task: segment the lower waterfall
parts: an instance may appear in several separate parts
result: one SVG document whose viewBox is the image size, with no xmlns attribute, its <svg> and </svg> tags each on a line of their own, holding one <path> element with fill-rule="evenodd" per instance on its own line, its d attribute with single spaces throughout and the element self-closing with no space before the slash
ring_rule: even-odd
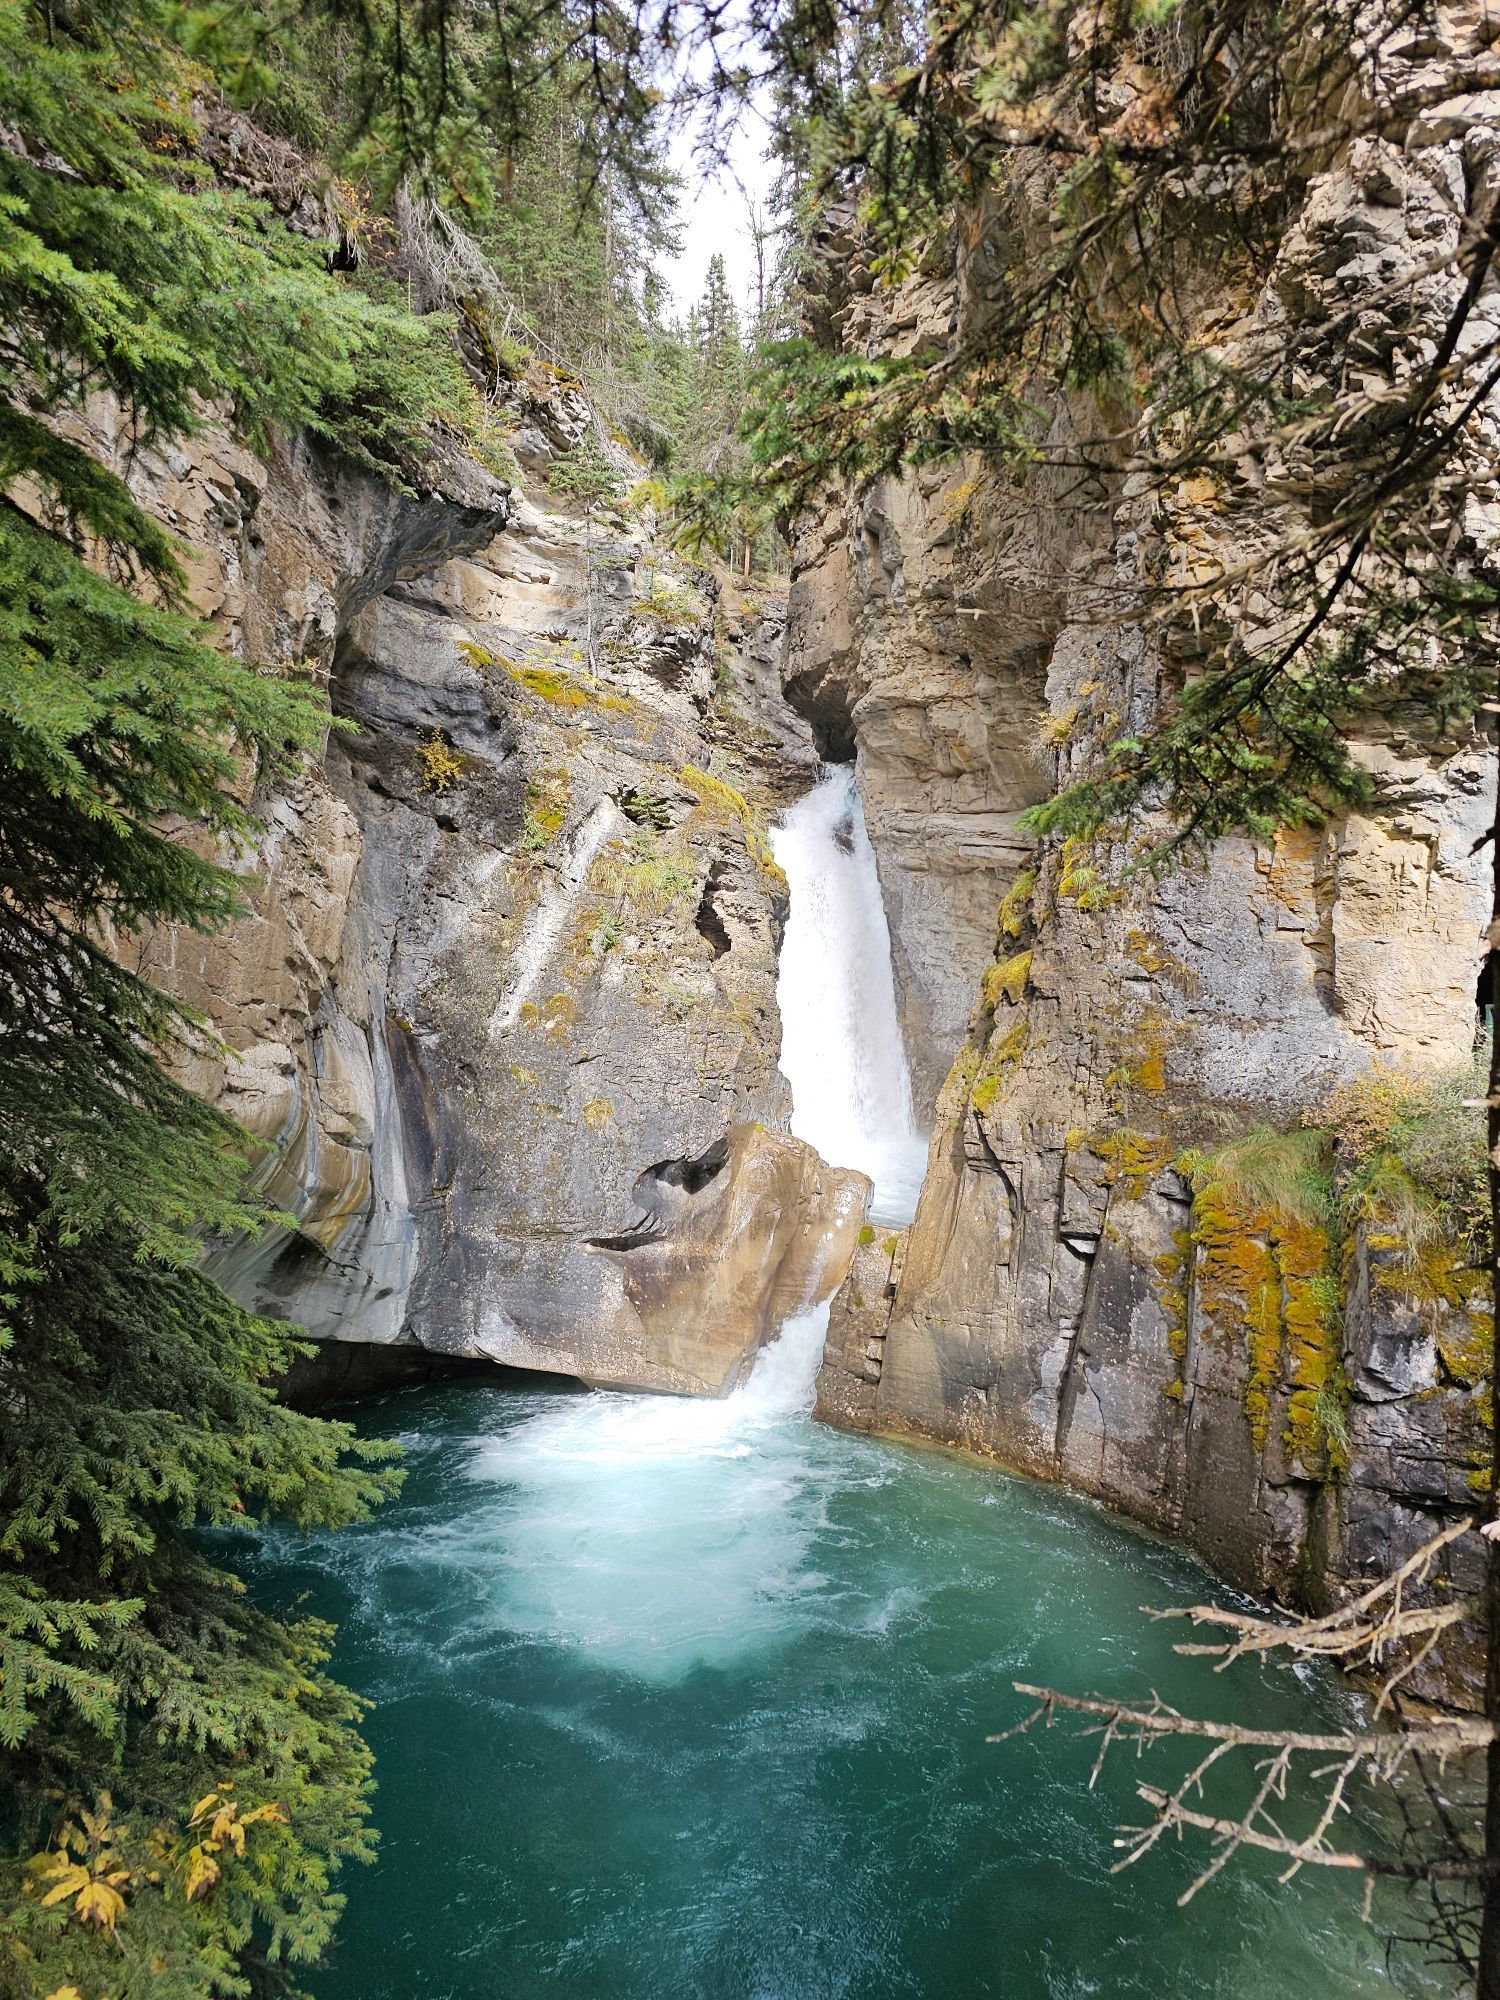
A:
<svg viewBox="0 0 1500 2000">
<path fill-rule="evenodd" d="M 791 1130 L 834 1166 L 863 1170 L 875 1185 L 869 1213 L 878 1221 L 902 1226 L 914 1213 L 925 1170 L 927 1145 L 914 1119 L 910 1077 L 899 1023 L 888 924 L 852 765 L 828 768 L 813 789 L 784 814 L 770 835 L 773 851 L 790 884 L 790 911 L 780 958 L 778 996 L 782 1033 L 780 1066 L 793 1091 Z"/>
</svg>

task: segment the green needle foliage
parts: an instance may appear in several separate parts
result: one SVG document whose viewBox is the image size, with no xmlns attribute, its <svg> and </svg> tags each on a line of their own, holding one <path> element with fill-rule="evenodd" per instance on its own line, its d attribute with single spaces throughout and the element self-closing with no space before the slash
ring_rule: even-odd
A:
<svg viewBox="0 0 1500 2000">
<path fill-rule="evenodd" d="M 287 1987 L 283 1967 L 320 1954 L 339 1909 L 337 1866 L 369 1854 L 370 1759 L 356 1729 L 360 1703 L 326 1674 L 327 1628 L 257 1613 L 189 1530 L 239 1527 L 273 1513 L 316 1528 L 358 1519 L 398 1477 L 344 1428 L 281 1408 L 270 1385 L 292 1357 L 290 1331 L 240 1310 L 197 1266 L 204 1234 L 256 1226 L 242 1135 L 175 1083 L 163 1062 L 201 1032 L 179 1008 L 117 963 L 109 944 L 150 923 L 220 926 L 241 904 L 236 867 L 256 829 L 245 795 L 318 744 L 327 718 L 309 689 L 219 654 L 178 604 L 181 576 L 171 542 L 115 474 L 55 426 L 89 397 L 107 395 L 136 448 L 191 431 L 211 405 L 253 438 L 300 425 L 399 479 L 421 464 L 420 418 L 461 416 L 467 380 L 432 328 L 338 279 L 323 254 L 252 203 L 214 187 L 199 160 L 191 98 L 208 83 L 164 40 L 150 4 L 125 10 L 79 6 L 49 20 L 18 6 L 0 12 L 0 775 L 0 1523 L 0 1995 L 182 2000 Z"/>
</svg>

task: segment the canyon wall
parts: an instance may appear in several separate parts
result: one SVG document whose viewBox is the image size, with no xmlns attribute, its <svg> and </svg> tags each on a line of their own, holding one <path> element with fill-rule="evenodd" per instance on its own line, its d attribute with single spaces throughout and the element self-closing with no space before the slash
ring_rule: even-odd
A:
<svg viewBox="0 0 1500 2000">
<path fill-rule="evenodd" d="M 1128 869 L 1139 842 L 1029 844 L 1017 816 L 1070 780 L 1111 736 L 1146 725 L 1207 650 L 1189 621 L 1133 627 L 1097 616 L 1101 583 L 1190 573 L 1195 559 L 1232 557 L 1223 486 L 1197 477 L 1164 494 L 1120 476 L 1062 488 L 969 461 L 829 496 L 796 536 L 787 686 L 825 743 L 853 747 L 891 921 L 912 1064 L 934 1116 L 928 1178 L 912 1229 L 866 1241 L 835 1306 L 818 1413 L 850 1427 L 931 1436 L 1089 1493 L 1193 1544 L 1221 1574 L 1254 1589 L 1322 1600 L 1389 1566 L 1481 1497 L 1490 1455 L 1488 1274 L 1453 1243 L 1408 1256 L 1394 1236 L 1216 1195 L 1189 1157 L 1259 1126 L 1295 1131 L 1355 1077 L 1459 1075 L 1471 1060 L 1488 920 L 1494 746 L 1468 727 L 1440 737 L 1417 716 L 1370 725 L 1356 749 L 1400 804 L 1375 818 L 1352 814 L 1260 844 L 1233 838 L 1159 880 Z M 1360 300 L 1409 276 L 1410 314 L 1375 369 L 1440 330 L 1458 279 L 1425 272 L 1495 172 L 1496 124 L 1469 100 L 1432 109 L 1399 143 L 1365 141 L 1314 181 L 1261 291 L 1205 286 L 1203 339 L 1228 359 L 1267 325 L 1304 330 L 1303 354 L 1331 373 L 1350 365 L 1344 342 Z M 1035 224 L 1013 203 L 965 215 L 939 265 L 884 293 L 872 285 L 851 226 L 829 223 L 817 332 L 868 353 L 983 331 L 991 240 Z M 1234 496 L 1242 533 L 1248 491 L 1282 507 L 1297 472 L 1242 441 Z M 1494 487 L 1470 506 L 1458 532 L 1478 569 L 1500 559 Z M 1430 1661 L 1425 1686 L 1450 1691 L 1474 1672 L 1469 1633 Z M 1088 412 L 1054 390 L 1051 442 L 1076 435 Z M 1481 1558 L 1460 1554 L 1447 1580 L 1467 1587 Z"/>
<path fill-rule="evenodd" d="M 732 1384 L 783 1318 L 829 1290 L 852 1253 L 868 1186 L 788 1136 L 774 989 L 786 890 L 764 838 L 767 816 L 812 779 L 812 741 L 779 694 L 780 603 L 676 563 L 654 542 L 650 519 L 546 500 L 548 470 L 599 419 L 574 387 L 540 371 L 516 391 L 514 435 L 538 503 L 452 451 L 440 451 L 421 492 L 403 496 L 302 445 L 258 460 L 215 423 L 165 457 L 123 454 L 109 406 L 88 413 L 89 442 L 184 541 L 195 601 L 223 642 L 269 670 L 297 666 L 326 682 L 336 722 L 321 760 L 261 800 L 267 831 L 256 852 L 238 857 L 249 909 L 228 931 L 207 938 L 169 929 L 122 943 L 127 960 L 209 1018 L 218 1039 L 185 1064 L 186 1079 L 262 1142 L 260 1181 L 284 1220 L 255 1241 L 216 1246 L 210 1263 L 238 1295 L 327 1339 L 411 1346 L 632 1386 L 714 1394 Z M 625 447 L 610 441 L 621 491 L 640 473 Z"/>
<path fill-rule="evenodd" d="M 256 1241 L 215 1245 L 212 1263 L 238 1294 L 328 1340 L 562 1372 L 593 1382 L 708 1394 L 731 1387 L 784 1316 L 838 1283 L 818 1410 L 852 1427 L 929 1436 L 1072 1485 L 1193 1543 L 1223 1574 L 1258 1590 L 1325 1597 L 1382 1568 L 1472 1501 L 1490 1452 L 1484 1278 L 1449 1244 L 1409 1259 L 1390 1236 L 1216 1197 L 1188 1159 L 1259 1123 L 1293 1131 L 1372 1065 L 1446 1077 L 1470 1057 L 1485 931 L 1494 755 L 1471 730 L 1439 741 L 1414 718 L 1368 729 L 1358 752 L 1391 783 L 1399 809 L 1214 852 L 1158 881 L 1124 872 L 1125 848 L 1036 845 L 1019 823 L 1122 727 L 1140 727 L 1205 654 L 1200 633 L 1099 620 L 1100 581 L 1173 573 L 1223 541 L 1224 493 L 1200 477 L 1163 496 L 1110 471 L 1012 474 L 970 459 L 831 495 L 796 526 L 789 602 L 673 559 L 645 515 L 569 503 L 550 475 L 593 429 L 626 487 L 640 469 L 568 381 L 538 368 L 513 388 L 512 431 L 529 495 L 441 445 L 419 492 L 401 493 L 301 442 L 257 458 L 215 421 L 168 453 L 132 453 L 103 403 L 76 427 L 184 543 L 194 599 L 222 642 L 269 671 L 300 667 L 326 684 L 338 726 L 300 779 L 260 798 L 267 834 L 243 857 L 247 914 L 210 939 L 169 930 L 122 942 L 122 954 L 214 1024 L 184 1075 L 260 1140 L 262 1185 L 282 1218 Z M 774 988 L 787 891 L 764 838 L 769 816 L 812 783 L 819 757 L 855 759 L 888 913 L 914 1091 L 933 1136 L 926 1188 L 910 1231 L 861 1230 L 868 1184 L 789 1137 Z M 1419 271 L 1494 170 L 1494 122 L 1473 106 L 1436 106 L 1401 145 L 1365 143 L 1318 178 L 1259 295 L 1205 287 L 1204 338 L 1225 350 L 1278 320 L 1313 328 L 1411 271 L 1410 344 L 1443 312 L 1445 283 Z M 828 222 L 816 329 L 825 341 L 882 354 L 985 330 L 996 235 L 1037 221 L 991 203 L 963 215 L 945 248 L 894 290 L 878 287 L 843 219 Z M 1054 443 L 1088 430 L 1091 406 L 1042 383 Z M 1238 491 L 1292 489 L 1298 473 L 1246 447 Z M 1478 562 L 1495 560 L 1500 496 L 1462 524 Z M 1457 1638 L 1426 1684 L 1451 1687 L 1466 1670 Z"/>
</svg>

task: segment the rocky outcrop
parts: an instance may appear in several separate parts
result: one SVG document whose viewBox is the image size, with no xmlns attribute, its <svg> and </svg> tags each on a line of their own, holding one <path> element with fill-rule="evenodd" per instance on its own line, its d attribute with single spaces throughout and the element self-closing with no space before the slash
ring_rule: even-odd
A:
<svg viewBox="0 0 1500 2000">
<path fill-rule="evenodd" d="M 1377 1067 L 1418 1077 L 1457 1070 L 1470 1058 L 1489 909 L 1484 839 L 1494 807 L 1494 749 L 1467 730 L 1440 740 L 1408 718 L 1370 726 L 1358 750 L 1400 805 L 1261 844 L 1232 839 L 1159 882 L 1128 873 L 1126 848 L 1027 847 L 1016 816 L 1072 776 L 1110 734 L 1148 721 L 1204 648 L 1196 632 L 1111 625 L 1092 615 L 1102 580 L 1174 574 L 1224 537 L 1213 481 L 1189 480 L 1163 500 L 1119 478 L 1063 496 L 1005 482 L 976 462 L 835 498 L 799 532 L 787 688 L 825 740 L 853 747 L 889 911 L 913 1068 L 935 1108 L 928 1179 L 913 1228 L 888 1254 L 864 1249 L 834 1308 L 818 1410 L 835 1423 L 936 1437 L 1077 1487 L 1192 1543 L 1227 1577 L 1258 1590 L 1321 1598 L 1401 1558 L 1474 1498 L 1489 1458 L 1486 1275 L 1452 1246 L 1414 1259 L 1372 1228 L 1335 1241 L 1324 1226 L 1192 1186 L 1182 1156 L 1260 1124 L 1298 1130 L 1336 1087 Z M 1313 328 L 1405 264 L 1417 271 L 1488 169 L 1493 131 L 1474 115 L 1363 148 L 1321 174 L 1260 298 L 1228 298 L 1204 335 L 1232 346 L 1290 313 Z M 895 296 L 874 294 L 852 243 L 836 244 L 827 323 L 839 340 L 876 349 L 983 323 L 984 233 L 1016 219 L 976 213 L 958 225 L 946 273 L 920 275 Z M 1428 1665 L 1428 1691 L 1461 1689 L 1473 1663 L 1460 1637 Z M 1458 281 L 1425 278 L 1403 338 L 1419 339 Z M 1479 561 L 1496 561 L 1495 516 L 1476 503 L 1461 525 Z M 1065 437 L 1081 413 L 1060 393 L 1053 398 L 1054 436 Z M 1455 1555 L 1450 1583 L 1472 1583 L 1478 1553 Z"/>
<path fill-rule="evenodd" d="M 123 946 L 135 965 L 211 1019 L 219 1041 L 188 1063 L 189 1080 L 264 1143 L 263 1186 L 287 1224 L 213 1251 L 214 1268 L 242 1296 L 328 1339 L 409 1345 L 623 1385 L 702 1393 L 724 1391 L 786 1315 L 829 1293 L 851 1256 L 868 1186 L 786 1136 L 774 988 L 786 889 L 765 841 L 766 816 L 809 782 L 817 764 L 809 733 L 780 699 L 780 603 L 676 563 L 654 544 L 648 519 L 527 501 L 463 458 L 440 461 L 423 493 L 403 497 L 300 446 L 260 461 L 212 426 L 171 458 L 133 462 L 135 489 L 186 541 L 194 598 L 229 647 L 326 681 L 336 722 L 321 762 L 263 801 L 267 830 L 257 854 L 242 857 L 248 913 L 219 936 L 156 932 Z M 577 390 L 552 378 L 525 392 L 514 435 L 544 502 L 547 466 L 597 419 Z M 94 445 L 108 455 L 111 413 L 101 409 Z"/>
</svg>

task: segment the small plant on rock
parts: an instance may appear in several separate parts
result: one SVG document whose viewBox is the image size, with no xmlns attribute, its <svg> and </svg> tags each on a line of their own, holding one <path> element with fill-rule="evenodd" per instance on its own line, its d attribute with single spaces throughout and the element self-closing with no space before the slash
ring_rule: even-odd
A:
<svg viewBox="0 0 1500 2000">
<path fill-rule="evenodd" d="M 422 772 L 423 789 L 441 796 L 446 794 L 464 773 L 465 760 L 446 740 L 441 730 L 435 727 L 419 749 L 418 756 Z"/>
</svg>

